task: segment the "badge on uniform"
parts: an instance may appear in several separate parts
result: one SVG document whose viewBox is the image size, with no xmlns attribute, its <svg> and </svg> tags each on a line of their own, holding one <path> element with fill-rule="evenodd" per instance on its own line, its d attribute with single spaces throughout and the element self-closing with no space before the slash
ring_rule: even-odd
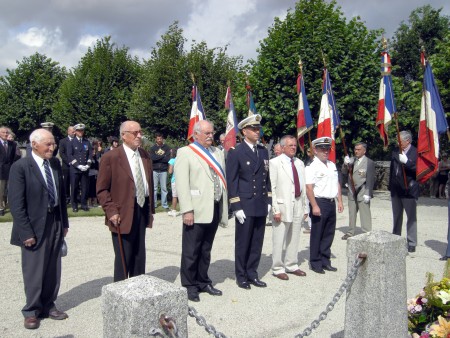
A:
<svg viewBox="0 0 450 338">
<path fill-rule="evenodd" d="M 245 163 L 248 165 L 250 165 L 250 162 L 248 161 Z"/>
<path fill-rule="evenodd" d="M 364 169 L 359 169 L 358 171 L 358 175 L 362 177 L 366 177 L 366 170 Z"/>
<path fill-rule="evenodd" d="M 87 144 L 82 145 L 84 146 L 84 150 L 88 150 Z"/>
<path fill-rule="evenodd" d="M 268 171 L 269 169 L 269 160 L 266 160 L 265 158 L 264 162 L 265 170 Z"/>
</svg>

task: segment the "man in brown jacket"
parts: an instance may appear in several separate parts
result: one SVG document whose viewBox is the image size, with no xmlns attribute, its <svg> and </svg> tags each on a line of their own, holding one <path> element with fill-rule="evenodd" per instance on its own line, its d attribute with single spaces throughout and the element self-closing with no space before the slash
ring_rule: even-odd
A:
<svg viewBox="0 0 450 338">
<path fill-rule="evenodd" d="M 132 121 L 125 121 L 120 127 L 120 135 L 124 143 L 114 151 L 110 151 L 103 156 L 101 161 L 96 185 L 97 197 L 105 213 L 105 223 L 111 231 L 115 256 L 114 269 L 114 282 L 145 273 L 146 254 L 145 243 L 145 237 L 146 227 L 151 228 L 153 223 L 154 205 L 152 198 L 152 162 L 147 152 L 140 148 L 142 141 L 142 133 L 139 123 Z M 121 259 L 119 240 L 119 229 L 121 237 L 124 254 L 126 273 L 124 270 Z"/>
</svg>

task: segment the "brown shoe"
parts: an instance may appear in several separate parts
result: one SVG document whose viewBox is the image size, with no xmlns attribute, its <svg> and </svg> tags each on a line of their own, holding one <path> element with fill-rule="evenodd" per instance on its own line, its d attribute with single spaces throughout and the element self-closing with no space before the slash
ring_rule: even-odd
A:
<svg viewBox="0 0 450 338">
<path fill-rule="evenodd" d="M 287 274 L 285 273 L 282 273 L 278 274 L 274 274 L 274 276 L 281 280 L 289 280 L 289 278 Z"/>
<path fill-rule="evenodd" d="M 32 317 L 25 317 L 24 322 L 24 327 L 27 329 L 35 329 L 39 328 L 40 324 L 40 320 L 36 317 L 34 316 L 30 316 Z"/>
<path fill-rule="evenodd" d="M 346 235 L 342 236 L 342 240 L 347 240 L 349 238 L 353 236 L 349 234 L 344 234 Z"/>
<path fill-rule="evenodd" d="M 293 274 L 297 276 L 302 277 L 306 276 L 306 272 L 303 271 L 299 269 L 298 269 L 294 271 L 289 272 L 291 271 L 288 271 L 288 273 Z"/>
<path fill-rule="evenodd" d="M 56 320 L 63 320 L 68 318 L 68 315 L 66 313 L 59 310 L 55 308 L 49 312 L 49 318 Z"/>
</svg>

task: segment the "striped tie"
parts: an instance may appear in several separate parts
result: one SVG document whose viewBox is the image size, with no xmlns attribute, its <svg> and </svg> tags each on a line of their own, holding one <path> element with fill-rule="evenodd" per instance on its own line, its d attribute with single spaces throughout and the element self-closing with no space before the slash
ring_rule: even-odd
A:
<svg viewBox="0 0 450 338">
<path fill-rule="evenodd" d="M 50 207 L 54 207 L 55 205 L 55 190 L 48 160 L 44 160 L 44 166 L 46 178 L 48 195 L 49 199 L 49 205 Z"/>
<path fill-rule="evenodd" d="M 136 183 L 135 181 L 136 190 L 137 202 L 140 207 L 143 207 L 145 200 L 144 182 L 143 180 L 139 159 L 136 153 L 134 155 L 135 174 L 136 176 Z"/>
</svg>

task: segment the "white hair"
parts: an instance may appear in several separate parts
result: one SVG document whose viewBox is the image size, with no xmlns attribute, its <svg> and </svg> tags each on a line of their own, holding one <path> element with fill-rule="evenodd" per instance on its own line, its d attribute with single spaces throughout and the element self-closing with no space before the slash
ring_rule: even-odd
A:
<svg viewBox="0 0 450 338">
<path fill-rule="evenodd" d="M 43 139 L 49 136 L 52 136 L 53 138 L 53 134 L 49 131 L 45 129 L 42 128 L 34 130 L 30 135 L 29 138 L 30 143 L 34 142 L 39 143 L 41 143 Z"/>
</svg>

